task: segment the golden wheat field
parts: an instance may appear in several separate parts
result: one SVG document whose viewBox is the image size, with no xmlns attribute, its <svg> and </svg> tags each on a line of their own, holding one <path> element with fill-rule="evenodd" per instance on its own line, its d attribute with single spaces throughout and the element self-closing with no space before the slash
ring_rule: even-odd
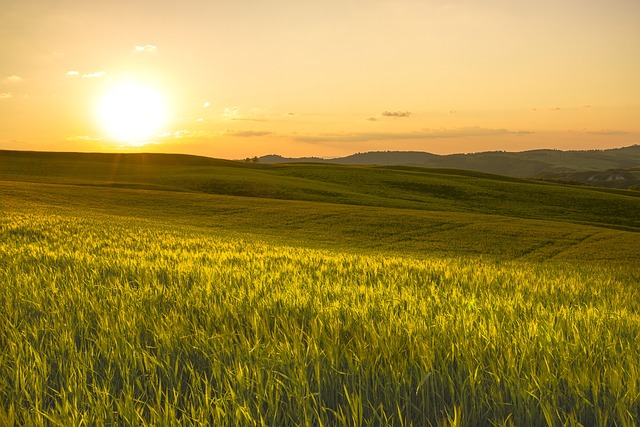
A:
<svg viewBox="0 0 640 427">
<path fill-rule="evenodd" d="M 0 424 L 5 425 L 610 425 L 633 426 L 640 418 L 640 291 L 635 274 L 603 265 L 497 262 L 470 257 L 425 259 L 379 254 L 366 255 L 278 245 L 133 218 L 128 221 L 102 214 L 77 216 L 45 210 L 7 213 L 0 223 L 0 343 Z"/>
</svg>

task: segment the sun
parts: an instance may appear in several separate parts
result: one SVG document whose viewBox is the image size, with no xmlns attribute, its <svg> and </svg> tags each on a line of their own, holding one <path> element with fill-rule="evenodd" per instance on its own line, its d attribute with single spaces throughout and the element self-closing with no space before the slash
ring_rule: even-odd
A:
<svg viewBox="0 0 640 427">
<path fill-rule="evenodd" d="M 131 145 L 144 145 L 165 125 L 167 118 L 167 110 L 164 98 L 160 92 L 152 87 L 137 83 L 126 83 L 113 87 L 99 99 L 97 107 L 97 115 L 101 126 L 107 134 L 119 142 Z"/>
</svg>

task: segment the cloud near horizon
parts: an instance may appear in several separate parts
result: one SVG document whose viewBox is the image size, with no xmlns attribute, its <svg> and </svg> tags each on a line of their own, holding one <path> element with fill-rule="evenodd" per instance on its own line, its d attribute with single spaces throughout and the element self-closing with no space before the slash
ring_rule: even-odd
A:
<svg viewBox="0 0 640 427">
<path fill-rule="evenodd" d="M 7 84 L 15 84 L 20 82 L 24 80 L 22 77 L 16 75 L 12 75 L 4 78 L 3 78 L 1 82 Z"/>
<path fill-rule="evenodd" d="M 353 133 L 332 133 L 304 136 L 297 135 L 293 139 L 300 142 L 314 143 L 329 142 L 360 142 L 369 141 L 392 140 L 436 139 L 445 138 L 473 137 L 509 135 L 516 135 L 516 136 L 533 134 L 535 132 L 523 130 L 516 131 L 505 129 L 492 129 L 475 126 L 473 127 L 465 127 L 453 129 L 430 129 L 426 128 L 416 132 L 394 133 L 361 132 Z"/>
<path fill-rule="evenodd" d="M 157 46 L 149 44 L 145 45 L 136 45 L 133 50 L 133 52 L 138 53 L 154 53 L 158 50 Z"/>
<path fill-rule="evenodd" d="M 98 71 L 100 72 L 91 73 L 82 75 L 82 78 L 96 78 L 101 77 L 107 74 L 105 71 Z"/>
<path fill-rule="evenodd" d="M 264 136 L 273 135 L 273 132 L 267 131 L 235 131 L 227 129 L 224 134 L 224 136 L 243 137 L 260 137 Z"/>
<path fill-rule="evenodd" d="M 249 121 L 262 122 L 267 122 L 268 120 L 266 117 L 266 109 L 256 107 L 252 107 L 247 109 L 239 106 L 235 106 L 233 107 L 225 107 L 221 116 L 222 119 L 227 120 Z"/>
<path fill-rule="evenodd" d="M 409 111 L 394 111 L 396 112 L 388 111 L 384 111 L 375 116 L 369 117 L 365 119 L 367 121 L 376 122 L 380 120 L 380 118 L 388 117 L 393 118 L 408 118 L 413 114 Z"/>
<path fill-rule="evenodd" d="M 160 138 L 171 139 L 208 139 L 220 136 L 207 131 L 195 131 L 184 129 L 180 129 L 173 132 L 169 132 L 164 134 L 158 135 Z"/>
<path fill-rule="evenodd" d="M 577 131 L 573 131 L 576 133 L 595 135 L 605 135 L 603 136 L 612 135 L 629 135 L 632 133 L 627 131 L 622 130 L 610 129 L 589 130 L 583 129 L 585 130 Z"/>
<path fill-rule="evenodd" d="M 75 135 L 71 136 L 67 136 L 66 140 L 71 141 L 101 141 L 102 139 L 101 137 L 86 135 Z"/>
<path fill-rule="evenodd" d="M 412 113 L 408 111 L 399 111 L 393 112 L 389 111 L 385 111 L 381 113 L 381 116 L 385 117 L 406 118 L 410 117 Z"/>
</svg>

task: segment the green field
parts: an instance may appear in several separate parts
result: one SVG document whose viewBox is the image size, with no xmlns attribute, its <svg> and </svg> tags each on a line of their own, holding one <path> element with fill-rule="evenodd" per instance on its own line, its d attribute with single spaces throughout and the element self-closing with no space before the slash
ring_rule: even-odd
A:
<svg viewBox="0 0 640 427">
<path fill-rule="evenodd" d="M 639 192 L 571 187 L 455 170 L 323 165 L 256 165 L 185 156 L 68 154 L 0 152 L 0 351 L 0 425 L 531 425 L 637 425 L 640 420 L 640 201 Z"/>
</svg>

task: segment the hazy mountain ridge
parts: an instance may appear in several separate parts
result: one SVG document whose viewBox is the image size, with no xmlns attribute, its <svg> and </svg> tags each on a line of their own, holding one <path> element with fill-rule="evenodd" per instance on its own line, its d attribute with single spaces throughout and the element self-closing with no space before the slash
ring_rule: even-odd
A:
<svg viewBox="0 0 640 427">
<path fill-rule="evenodd" d="M 635 145 L 616 149 L 598 150 L 575 150 L 570 151 L 554 150 L 534 150 L 519 152 L 509 152 L 497 151 L 463 154 L 439 155 L 426 152 L 408 151 L 367 152 L 334 159 L 323 159 L 315 157 L 297 158 L 288 158 L 276 155 L 263 156 L 259 160 L 263 163 L 289 163 L 310 162 L 357 165 L 404 165 L 443 168 L 463 169 L 522 178 L 530 178 L 549 173 L 563 173 L 630 169 L 640 167 L 640 145 Z"/>
</svg>

